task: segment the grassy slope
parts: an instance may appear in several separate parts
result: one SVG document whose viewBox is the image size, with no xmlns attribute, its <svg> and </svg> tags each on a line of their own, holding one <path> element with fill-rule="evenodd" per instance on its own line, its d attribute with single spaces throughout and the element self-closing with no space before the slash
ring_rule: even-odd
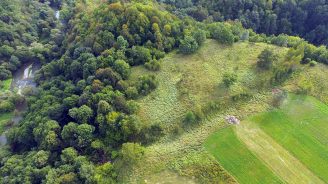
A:
<svg viewBox="0 0 328 184">
<path fill-rule="evenodd" d="M 156 173 L 160 173 L 166 170 L 171 170 L 189 178 L 196 177 L 200 182 L 209 183 L 221 183 L 234 182 L 234 178 L 228 177 L 226 173 L 214 158 L 203 147 L 203 143 L 210 134 L 225 126 L 224 120 L 225 114 L 232 114 L 237 115 L 241 118 L 246 118 L 247 116 L 266 111 L 268 107 L 268 101 L 270 93 L 262 91 L 255 93 L 253 98 L 244 103 L 236 103 L 222 109 L 222 111 L 207 118 L 202 122 L 200 126 L 188 131 L 177 137 L 171 136 L 171 132 L 180 124 L 185 112 L 197 105 L 203 105 L 210 101 L 219 100 L 239 91 L 256 89 L 259 81 L 266 78 L 265 74 L 259 73 L 255 68 L 257 57 L 264 48 L 268 47 L 284 56 L 286 49 L 269 45 L 262 43 L 251 44 L 247 43 L 237 43 L 230 47 L 223 46 L 212 40 L 208 40 L 204 46 L 195 54 L 187 56 L 183 56 L 175 53 L 171 53 L 164 59 L 161 71 L 156 73 L 157 78 L 160 83 L 157 90 L 139 101 L 141 109 L 138 116 L 144 121 L 150 123 L 157 123 L 161 124 L 168 135 L 157 143 L 146 148 L 145 158 L 140 165 L 135 167 L 129 177 L 123 179 L 131 182 L 142 181 L 149 178 Z M 230 70 L 235 71 L 238 75 L 239 80 L 230 90 L 226 89 L 222 86 L 222 77 L 223 73 Z M 141 67 L 133 68 L 131 80 L 143 74 L 152 73 Z M 210 173 L 210 176 L 205 176 L 204 173 Z"/>
<path fill-rule="evenodd" d="M 235 176 L 239 183 L 244 183 L 260 184 L 271 183 L 284 183 L 269 169 L 250 151 L 248 149 L 244 143 L 238 139 L 234 132 L 233 127 L 229 127 L 221 130 L 216 133 L 211 135 L 205 142 L 205 146 L 208 151 L 215 156 L 215 157 L 223 167 L 227 169 L 231 174 Z"/>
<path fill-rule="evenodd" d="M 5 114 L 0 114 L 0 134 L 3 133 L 4 130 L 6 125 L 7 125 L 7 122 L 12 119 L 13 115 L 13 113 L 3 113 Z"/>
<path fill-rule="evenodd" d="M 12 80 L 11 78 L 3 81 L 1 82 L 3 82 L 3 86 L 4 87 L 0 88 L 0 92 L 3 91 L 3 92 L 11 89 L 10 88 L 10 87 Z"/>
<path fill-rule="evenodd" d="M 288 103 L 283 106 L 282 109 L 260 115 L 252 118 L 252 121 L 256 122 L 265 132 L 273 138 L 281 145 L 298 159 L 324 181 L 328 183 L 328 125 L 327 127 L 328 119 L 328 107 L 319 101 L 312 97 L 304 97 L 302 98 L 292 95 Z"/>
</svg>

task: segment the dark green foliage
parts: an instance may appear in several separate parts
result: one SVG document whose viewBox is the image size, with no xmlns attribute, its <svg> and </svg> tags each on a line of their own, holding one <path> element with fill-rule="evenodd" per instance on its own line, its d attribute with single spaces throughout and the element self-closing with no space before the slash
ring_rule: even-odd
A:
<svg viewBox="0 0 328 184">
<path fill-rule="evenodd" d="M 328 13 L 327 1 L 320 1 L 306 0 L 302 1 L 298 0 L 294 1 L 271 1 L 248 0 L 249 1 L 233 0 L 228 1 L 222 0 L 201 0 L 187 1 L 190 3 L 180 3 L 185 1 L 163 0 L 159 1 L 173 5 L 173 12 L 179 12 L 179 14 L 189 15 L 199 21 L 208 20 L 208 21 L 239 20 L 246 28 L 250 28 L 257 32 L 264 33 L 268 35 L 285 33 L 291 35 L 299 35 L 311 42 L 318 45 L 323 44 L 328 45 L 328 41 L 327 37 L 328 33 L 328 24 L 326 11 Z M 272 41 L 280 45 L 287 45 L 286 41 L 281 36 Z M 251 41 L 255 39 L 259 41 L 260 38 L 251 37 Z M 208 18 L 204 16 L 208 14 Z"/>
<path fill-rule="evenodd" d="M 264 70 L 268 70 L 272 68 L 274 62 L 277 61 L 277 57 L 270 49 L 266 48 L 267 49 L 264 49 L 258 57 L 257 66 L 262 69 Z"/>
<path fill-rule="evenodd" d="M 237 102 L 235 101 L 240 101 L 245 100 L 243 101 L 250 99 L 252 96 L 252 94 L 248 92 L 243 92 L 236 94 L 231 97 L 233 101 Z"/>
<path fill-rule="evenodd" d="M 137 162 L 138 161 L 143 157 L 144 153 L 144 149 L 140 144 L 134 143 L 126 143 L 122 145 L 121 157 L 125 164 L 130 165 Z"/>
<path fill-rule="evenodd" d="M 143 64 L 147 62 L 151 61 L 151 54 L 150 50 L 144 47 L 136 46 L 134 46 L 130 51 L 131 58 L 130 61 L 131 65 L 138 65 Z"/>
<path fill-rule="evenodd" d="M 190 111 L 185 115 L 184 122 L 186 124 L 195 124 L 197 121 L 196 115 L 191 111 Z"/>
<path fill-rule="evenodd" d="M 198 124 L 204 117 L 205 115 L 202 108 L 198 106 L 196 106 L 196 108 L 192 111 L 188 111 L 185 116 L 183 122 L 185 127 L 193 126 Z M 206 111 L 205 113 L 207 113 Z"/>
<path fill-rule="evenodd" d="M 93 110 L 89 107 L 85 105 L 82 106 L 78 108 L 73 108 L 69 110 L 69 115 L 80 123 L 88 123 L 88 122 L 93 116 Z"/>
<path fill-rule="evenodd" d="M 310 58 L 306 58 L 302 60 L 301 63 L 302 64 L 308 64 L 312 61 L 311 60 Z"/>
<path fill-rule="evenodd" d="M 225 86 L 229 88 L 231 86 L 236 82 L 237 82 L 237 75 L 235 73 L 229 72 L 230 73 L 225 73 L 223 76 L 223 82 Z"/>
<path fill-rule="evenodd" d="M 195 39 L 199 46 L 200 46 L 205 42 L 206 38 L 206 32 L 203 30 L 199 29 L 195 31 L 193 31 L 193 38 Z"/>
<path fill-rule="evenodd" d="M 153 60 L 152 61 L 145 63 L 145 67 L 149 70 L 154 71 L 159 71 L 161 67 L 161 65 L 159 61 Z"/>
<path fill-rule="evenodd" d="M 185 37 L 181 42 L 179 46 L 179 51 L 184 54 L 189 54 L 193 53 L 197 50 L 199 46 L 196 40 L 191 36 L 185 36 Z"/>
<path fill-rule="evenodd" d="M 147 76 L 143 76 L 139 78 L 138 82 L 137 87 L 139 94 L 144 94 L 144 95 L 149 93 L 157 87 L 158 83 L 156 80 L 154 75 L 149 75 Z"/>
<path fill-rule="evenodd" d="M 230 45 L 234 43 L 234 36 L 232 32 L 227 26 L 222 23 L 215 23 L 217 24 L 213 24 L 209 25 L 209 28 L 208 28 L 212 38 L 220 42 L 220 43 Z"/>
<path fill-rule="evenodd" d="M 129 77 L 130 73 L 130 67 L 128 63 L 127 63 L 123 60 L 116 60 L 113 67 L 114 67 L 115 71 L 119 73 L 122 77 L 123 79 L 127 79 Z"/>
<path fill-rule="evenodd" d="M 13 111 L 15 107 L 13 103 L 9 101 L 5 100 L 7 101 L 1 101 L 0 106 L 0 113 L 11 112 Z"/>
</svg>

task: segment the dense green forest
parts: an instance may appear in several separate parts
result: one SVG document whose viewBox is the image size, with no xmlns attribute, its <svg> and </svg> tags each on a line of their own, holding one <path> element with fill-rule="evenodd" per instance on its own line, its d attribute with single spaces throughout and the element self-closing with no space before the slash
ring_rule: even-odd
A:
<svg viewBox="0 0 328 184">
<path fill-rule="evenodd" d="M 26 63 L 37 62 L 42 68 L 35 74 L 36 90 L 27 92 L 22 96 L 15 94 L 0 93 L 0 113 L 11 112 L 25 100 L 28 106 L 21 122 L 9 129 L 6 134 L 8 141 L 7 146 L 1 148 L 0 183 L 122 183 L 128 172 L 144 155 L 146 147 L 159 141 L 162 137 L 180 130 L 166 131 L 161 124 L 144 122 L 137 114 L 140 108 L 138 101 L 152 93 L 158 87 L 160 82 L 156 75 L 161 69 L 165 56 L 174 52 L 187 56 L 196 52 L 204 45 L 207 39 L 212 39 L 226 47 L 230 47 L 239 42 L 261 43 L 270 44 L 289 49 L 284 64 L 277 66 L 278 55 L 267 48 L 259 55 L 258 68 L 262 71 L 272 71 L 270 85 L 277 86 L 287 80 L 301 65 L 310 64 L 314 66 L 318 63 L 328 64 L 328 49 L 324 46 L 314 46 L 321 44 L 328 44 L 328 2 L 323 0 L 309 1 L 207 1 L 169 1 L 135 0 L 127 1 L 105 0 L 0 0 L 0 90 L 4 84 L 4 80 L 12 78 L 16 70 Z M 182 121 L 186 124 L 198 124 L 206 115 L 206 110 L 191 109 Z M 222 80 L 228 90 L 239 78 L 232 72 L 226 72 Z M 251 97 L 245 92 L 231 97 L 236 101 Z M 147 71 L 131 78 L 134 68 L 142 68 Z M 57 20 L 55 12 L 60 9 L 60 16 Z M 217 109 L 214 104 L 208 108 Z"/>
<path fill-rule="evenodd" d="M 238 0 L 167 0 L 159 0 L 172 6 L 169 8 L 178 15 L 183 16 L 188 15 L 199 21 L 212 21 L 235 20 L 239 20 L 246 28 L 250 28 L 257 32 L 264 33 L 269 35 L 274 34 L 279 34 L 284 33 L 290 35 L 298 35 L 315 44 L 319 45 L 321 44 L 328 45 L 328 31 L 328 11 L 327 0 L 244 0 L 246 1 Z"/>
</svg>

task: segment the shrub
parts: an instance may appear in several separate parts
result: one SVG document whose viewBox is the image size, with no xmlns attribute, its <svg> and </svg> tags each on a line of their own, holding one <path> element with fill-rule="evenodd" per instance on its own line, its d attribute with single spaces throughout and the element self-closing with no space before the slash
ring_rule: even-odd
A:
<svg viewBox="0 0 328 184">
<path fill-rule="evenodd" d="M 197 108 L 193 111 L 191 111 L 187 112 L 183 121 L 185 125 L 193 125 L 199 122 L 204 118 L 204 114 L 201 108 L 199 107 L 195 107 Z"/>
<path fill-rule="evenodd" d="M 128 87 L 126 91 L 125 92 L 128 98 L 131 99 L 136 99 L 137 98 L 139 94 L 138 95 L 138 91 L 136 87 Z"/>
<path fill-rule="evenodd" d="M 262 69 L 267 70 L 271 69 L 273 65 L 273 64 L 277 59 L 277 57 L 270 49 L 266 48 L 266 49 L 262 51 L 260 55 L 258 57 L 257 66 Z"/>
<path fill-rule="evenodd" d="M 157 60 L 153 60 L 151 61 L 144 64 L 146 65 L 144 65 L 148 70 L 155 71 L 159 71 L 161 67 L 160 62 L 156 61 Z"/>
<path fill-rule="evenodd" d="M 144 76 L 140 77 L 138 82 L 137 87 L 139 94 L 141 94 L 145 95 L 149 93 L 153 90 L 156 89 L 156 88 L 158 84 L 154 75 L 146 75 L 148 76 Z"/>
<path fill-rule="evenodd" d="M 232 96 L 232 99 L 233 101 L 246 100 L 252 97 L 252 94 L 251 94 L 247 92 L 243 92 L 236 94 Z"/>
<path fill-rule="evenodd" d="M 130 165 L 135 163 L 141 159 L 143 157 L 144 153 L 144 147 L 137 143 L 125 143 L 122 145 L 121 156 L 121 157 L 125 164 Z"/>
<path fill-rule="evenodd" d="M 312 92 L 314 87 L 312 82 L 304 78 L 303 78 L 299 80 L 297 84 L 298 86 L 298 88 L 296 92 L 299 94 L 304 94 L 306 95 Z"/>
<path fill-rule="evenodd" d="M 223 82 L 225 86 L 229 88 L 230 86 L 234 84 L 237 80 L 237 75 L 233 73 L 225 73 L 223 76 Z"/>
<path fill-rule="evenodd" d="M 193 38 L 195 39 L 199 46 L 200 46 L 205 42 L 206 38 L 206 32 L 202 30 L 196 30 L 193 34 Z"/>
<path fill-rule="evenodd" d="M 312 62 L 311 60 L 309 64 L 312 68 L 313 67 L 317 65 L 317 62 L 312 60 Z"/>
<path fill-rule="evenodd" d="M 193 53 L 197 50 L 199 46 L 197 42 L 194 38 L 190 36 L 186 36 L 183 40 L 181 40 L 179 47 L 179 51 L 183 54 L 189 54 Z"/>
<path fill-rule="evenodd" d="M 301 59 L 301 64 L 308 64 L 312 61 L 311 60 L 310 58 L 306 58 L 302 60 Z"/>
<path fill-rule="evenodd" d="M 193 124 L 197 122 L 197 119 L 195 114 L 191 111 L 187 112 L 184 119 L 184 123 L 187 124 Z"/>
<path fill-rule="evenodd" d="M 271 92 L 273 92 L 272 105 L 275 107 L 279 107 L 287 97 L 288 93 L 285 91 L 279 89 L 275 89 Z"/>
<path fill-rule="evenodd" d="M 9 101 L 5 100 L 7 101 L 0 101 L 0 113 L 10 112 L 14 110 L 14 108 L 15 108 L 13 103 Z"/>
<path fill-rule="evenodd" d="M 234 36 L 231 30 L 227 26 L 222 23 L 217 23 L 219 24 L 212 24 L 209 26 L 209 30 L 212 38 L 218 41 L 223 44 L 232 45 L 234 42 Z"/>
</svg>

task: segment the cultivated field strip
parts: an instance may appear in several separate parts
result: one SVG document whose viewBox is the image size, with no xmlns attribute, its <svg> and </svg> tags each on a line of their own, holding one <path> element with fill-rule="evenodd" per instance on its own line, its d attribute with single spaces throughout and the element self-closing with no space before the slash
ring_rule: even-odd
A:
<svg viewBox="0 0 328 184">
<path fill-rule="evenodd" d="M 254 123 L 243 121 L 240 125 L 236 126 L 236 133 L 241 140 L 246 144 L 248 148 L 260 158 L 270 168 L 274 171 L 277 175 L 288 183 L 293 184 L 320 184 L 324 182 L 315 175 L 305 166 L 285 149 L 277 143 L 269 136 L 264 132 Z"/>
</svg>

